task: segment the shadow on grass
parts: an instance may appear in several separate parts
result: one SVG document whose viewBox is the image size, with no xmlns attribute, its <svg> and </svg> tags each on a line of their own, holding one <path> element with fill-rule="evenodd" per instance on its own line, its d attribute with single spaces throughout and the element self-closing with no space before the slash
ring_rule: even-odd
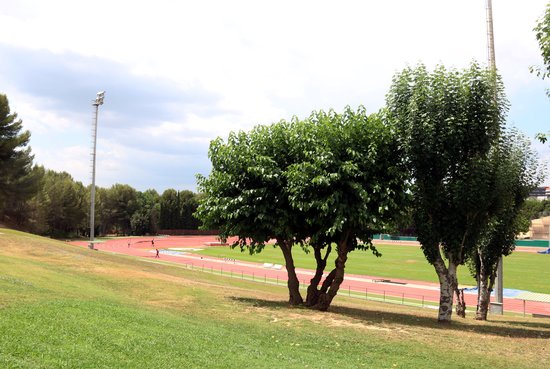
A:
<svg viewBox="0 0 550 369">
<path fill-rule="evenodd" d="M 368 325 L 393 324 L 415 327 L 420 327 L 441 330 L 447 330 L 515 338 L 523 338 L 546 339 L 550 339 L 550 323 L 527 321 L 505 320 L 481 322 L 473 320 L 473 315 L 465 319 L 454 317 L 452 324 L 438 324 L 435 311 L 433 317 L 429 317 L 405 313 L 384 311 L 367 308 L 363 309 L 334 305 L 330 309 L 329 313 L 348 317 L 359 320 Z M 286 308 L 300 310 L 309 310 L 305 307 L 289 307 L 288 302 L 253 298 L 237 297 L 230 297 L 235 301 L 253 306 L 281 310 Z"/>
</svg>

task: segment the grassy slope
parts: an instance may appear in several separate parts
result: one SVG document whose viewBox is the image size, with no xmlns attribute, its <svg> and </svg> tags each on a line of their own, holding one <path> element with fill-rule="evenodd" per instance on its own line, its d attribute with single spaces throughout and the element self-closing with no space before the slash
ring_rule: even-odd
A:
<svg viewBox="0 0 550 369">
<path fill-rule="evenodd" d="M 387 245 L 378 245 L 378 250 L 384 255 L 378 259 L 369 252 L 355 251 L 350 255 L 346 268 L 346 273 L 359 274 L 390 278 L 397 278 L 433 282 L 437 282 L 437 277 L 433 267 L 428 264 L 420 248 L 411 246 Z M 544 255 L 520 252 L 516 252 L 504 259 L 504 284 L 506 288 L 512 288 L 550 294 L 550 255 Z M 284 264 L 284 260 L 279 249 L 267 245 L 261 254 L 250 255 L 246 252 L 241 253 L 237 248 L 232 250 L 228 247 L 213 247 L 203 250 L 202 253 L 210 256 L 236 258 L 241 260 L 254 261 L 262 263 L 267 262 Z M 305 253 L 297 246 L 294 252 L 296 267 L 315 269 L 314 255 Z M 459 268 L 459 280 L 461 284 L 475 286 L 475 281 L 471 276 L 466 265 Z"/>
<path fill-rule="evenodd" d="M 550 336 L 550 324 L 547 320 L 504 318 L 484 324 L 470 319 L 454 322 L 450 328 L 437 326 L 434 311 L 409 309 L 390 305 L 353 301 L 338 297 L 336 304 L 329 314 L 300 309 L 289 309 L 284 302 L 287 293 L 283 288 L 233 280 L 165 265 L 73 247 L 63 243 L 0 229 L 0 296 L 0 367 L 5 368 L 251 368 L 431 368 L 435 366 L 451 368 L 544 368 L 549 366 L 547 343 Z"/>
</svg>

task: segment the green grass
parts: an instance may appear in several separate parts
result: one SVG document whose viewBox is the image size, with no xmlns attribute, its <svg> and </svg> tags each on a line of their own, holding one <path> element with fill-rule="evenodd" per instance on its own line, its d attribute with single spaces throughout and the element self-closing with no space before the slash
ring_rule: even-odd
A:
<svg viewBox="0 0 550 369">
<path fill-rule="evenodd" d="M 361 368 L 431 368 L 436 367 L 459 368 L 545 368 L 549 365 L 547 344 L 550 334 L 550 321 L 531 318 L 497 317 L 491 322 L 478 322 L 470 318 L 453 322 L 450 327 L 436 324 L 434 311 L 410 308 L 338 297 L 329 313 L 286 307 L 286 288 L 237 280 L 163 264 L 146 262 L 136 258 L 105 253 L 7 230 L 1 228 L 0 246 L 0 368 Z"/>
<path fill-rule="evenodd" d="M 355 251 L 350 254 L 346 267 L 346 273 L 389 278 L 405 279 L 432 282 L 438 282 L 437 277 L 433 267 L 426 260 L 420 248 L 412 246 L 388 245 L 384 244 L 376 246 L 383 256 L 379 258 L 375 257 L 371 252 Z M 515 252 L 504 259 L 504 287 L 550 294 L 550 255 L 545 255 L 521 252 Z M 279 249 L 271 246 L 266 246 L 262 253 L 254 255 L 227 247 L 209 247 L 199 252 L 205 255 L 224 258 L 231 258 L 262 263 L 278 263 L 284 266 L 284 259 Z M 314 269 L 315 261 L 312 253 L 307 254 L 296 246 L 293 253 L 296 267 Z M 459 282 L 463 285 L 476 286 L 475 280 L 470 274 L 467 266 L 460 266 L 458 273 Z M 333 264 L 328 263 L 328 271 Z"/>
</svg>

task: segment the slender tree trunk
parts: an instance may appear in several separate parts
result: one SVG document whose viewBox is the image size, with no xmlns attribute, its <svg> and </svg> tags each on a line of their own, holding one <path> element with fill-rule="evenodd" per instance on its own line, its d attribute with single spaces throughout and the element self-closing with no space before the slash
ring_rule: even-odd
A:
<svg viewBox="0 0 550 369">
<path fill-rule="evenodd" d="M 482 262 L 481 255 L 479 255 L 480 261 L 480 266 L 478 276 L 478 305 L 476 311 L 476 320 L 487 320 L 487 318 L 490 302 L 490 298 L 496 274 L 496 268 L 492 268 L 488 270 L 487 265 Z"/>
<path fill-rule="evenodd" d="M 305 305 L 309 307 L 316 305 L 318 301 L 319 293 L 318 287 L 320 282 L 322 278 L 323 273 L 326 267 L 327 259 L 331 251 L 331 246 L 328 244 L 326 253 L 324 259 L 322 256 L 320 247 L 314 247 L 314 253 L 316 261 L 316 271 L 314 277 L 310 281 L 310 285 L 308 286 L 306 300 Z"/>
<path fill-rule="evenodd" d="M 320 290 L 319 289 L 319 293 L 325 294 L 328 290 L 334 280 L 336 273 L 336 268 L 332 270 L 331 271 L 324 280 Z"/>
<path fill-rule="evenodd" d="M 457 288 L 457 284 L 456 270 L 457 266 L 451 259 L 449 262 L 449 267 L 446 266 L 440 255 L 433 264 L 439 279 L 440 287 L 440 298 L 438 316 L 438 322 L 443 323 L 450 323 L 452 318 L 453 296 Z"/>
<path fill-rule="evenodd" d="M 289 292 L 289 303 L 291 306 L 295 306 L 303 304 L 303 299 L 300 293 L 299 288 L 299 281 L 295 271 L 295 267 L 293 259 L 291 250 L 292 246 L 292 241 L 282 240 L 277 239 L 277 242 L 282 251 L 285 260 L 285 264 L 288 276 L 287 284 Z"/>
<path fill-rule="evenodd" d="M 476 314 L 475 320 L 487 320 L 488 309 L 490 302 L 490 293 L 489 288 L 488 277 L 486 273 L 480 272 L 479 280 L 480 279 L 478 294 L 478 300 Z"/>
<path fill-rule="evenodd" d="M 456 314 L 462 318 L 466 318 L 466 305 L 464 297 L 464 289 L 458 289 L 458 286 L 455 291 L 457 299 L 456 308 Z"/>
<path fill-rule="evenodd" d="M 349 235 L 348 233 L 338 245 L 338 255 L 335 262 L 335 269 L 332 271 L 330 276 L 333 278 L 329 288 L 326 292 L 322 291 L 320 292 L 318 301 L 314 308 L 323 311 L 327 311 L 334 297 L 336 296 L 341 284 L 344 279 L 345 268 L 345 264 L 347 260 L 348 251 L 348 247 L 347 243 L 348 241 Z M 328 284 L 324 283 L 323 287 Z"/>
</svg>

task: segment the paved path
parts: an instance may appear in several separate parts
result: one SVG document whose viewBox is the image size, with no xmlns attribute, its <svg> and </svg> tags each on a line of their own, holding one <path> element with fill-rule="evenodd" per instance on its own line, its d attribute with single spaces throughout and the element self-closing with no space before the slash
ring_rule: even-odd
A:
<svg viewBox="0 0 550 369">
<path fill-rule="evenodd" d="M 248 277 L 260 281 L 264 280 L 284 284 L 288 278 L 285 268 L 275 269 L 264 264 L 202 256 L 193 252 L 193 248 L 203 248 L 207 243 L 218 242 L 214 236 L 170 236 L 172 237 L 124 238 L 119 238 L 95 244 L 95 248 L 102 251 L 131 255 L 148 259 L 155 260 L 155 251 L 152 240 L 161 253 L 160 261 L 187 265 L 194 268 L 216 271 L 236 276 Z M 435 283 L 371 276 L 346 274 L 345 279 L 340 288 L 340 294 L 358 297 L 378 298 L 398 302 L 405 300 L 414 300 L 421 305 L 434 305 L 439 301 L 439 285 Z M 523 300 L 504 297 L 504 310 L 519 313 L 550 315 L 550 303 Z M 302 285 L 307 286 L 314 273 L 312 270 L 296 268 L 296 272 Z M 465 292 L 466 305 L 471 308 L 476 306 L 477 292 Z M 87 247 L 88 242 L 78 241 L 70 244 Z M 179 249 L 178 253 L 166 249 Z"/>
</svg>

